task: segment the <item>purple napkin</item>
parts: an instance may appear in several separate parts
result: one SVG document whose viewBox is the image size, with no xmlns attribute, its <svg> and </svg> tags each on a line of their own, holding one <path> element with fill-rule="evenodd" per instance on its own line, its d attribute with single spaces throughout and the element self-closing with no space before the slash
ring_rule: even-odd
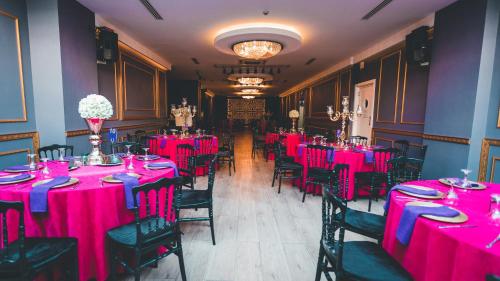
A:
<svg viewBox="0 0 500 281">
<path fill-rule="evenodd" d="M 327 150 L 327 161 L 330 163 L 334 162 L 335 152 L 333 149 L 331 150 Z"/>
<path fill-rule="evenodd" d="M 160 156 L 152 154 L 151 155 L 143 156 L 142 157 L 143 160 L 155 160 L 160 158 Z"/>
<path fill-rule="evenodd" d="M 438 194 L 436 190 L 432 189 L 433 190 L 425 190 L 403 185 L 396 185 L 388 192 L 386 200 L 384 207 L 385 211 L 388 211 L 390 204 L 390 200 L 392 191 L 396 190 L 400 190 L 419 195 L 431 196 L 435 196 Z"/>
<path fill-rule="evenodd" d="M 48 206 L 48 191 L 52 188 L 59 185 L 66 183 L 72 178 L 68 176 L 59 176 L 46 183 L 41 184 L 33 188 L 30 192 L 30 210 L 35 213 L 42 212 L 47 212 Z"/>
<path fill-rule="evenodd" d="M 165 148 L 165 147 L 167 143 L 167 137 L 166 139 L 165 137 L 161 139 L 160 144 L 160 148 L 163 148 L 161 149 Z"/>
<path fill-rule="evenodd" d="M 12 177 L 8 177 L 0 178 L 0 183 L 10 182 L 15 181 L 26 179 L 30 177 L 30 175 L 26 173 L 24 173 Z"/>
<path fill-rule="evenodd" d="M 302 157 L 303 153 L 303 148 L 306 146 L 302 144 L 299 144 L 298 147 L 297 153 L 299 157 Z"/>
<path fill-rule="evenodd" d="M 372 151 L 364 151 L 365 157 L 365 163 L 369 163 L 369 164 L 373 163 L 374 157 L 374 152 Z"/>
<path fill-rule="evenodd" d="M 197 139 L 195 139 L 194 142 L 194 146 L 195 150 L 199 150 L 200 148 L 200 141 Z"/>
<path fill-rule="evenodd" d="M 113 174 L 113 179 L 119 180 L 123 182 L 124 186 L 126 205 L 127 209 L 133 209 L 134 207 L 134 203 L 132 190 L 134 187 L 139 186 L 139 182 L 137 178 L 129 175 L 125 173 L 115 173 L 117 174 Z M 139 203 L 139 198 L 137 198 L 137 202 Z"/>
<path fill-rule="evenodd" d="M 409 244 L 416 220 L 420 215 L 433 215 L 443 217 L 454 217 L 460 214 L 459 212 L 450 208 L 446 206 L 433 207 L 417 206 L 406 206 L 400 219 L 399 225 L 396 234 L 396 238 L 405 246 Z"/>
<path fill-rule="evenodd" d="M 120 153 L 115 153 L 116 156 L 121 157 L 122 157 L 122 158 L 127 156 L 127 154 L 122 152 L 118 152 Z"/>
<path fill-rule="evenodd" d="M 174 174 L 177 178 L 179 175 L 179 174 L 177 166 L 173 161 L 169 161 L 171 162 L 166 162 L 150 163 L 146 166 L 153 168 L 170 168 L 174 169 Z"/>
<path fill-rule="evenodd" d="M 15 165 L 17 166 L 13 166 L 5 168 L 5 170 L 20 171 L 30 170 L 29 169 L 29 165 Z"/>
</svg>

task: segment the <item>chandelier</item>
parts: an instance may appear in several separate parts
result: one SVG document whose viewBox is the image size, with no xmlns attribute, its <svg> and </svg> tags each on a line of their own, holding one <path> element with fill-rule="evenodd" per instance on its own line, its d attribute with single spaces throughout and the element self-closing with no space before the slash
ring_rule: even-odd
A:
<svg viewBox="0 0 500 281">
<path fill-rule="evenodd" d="M 260 94 L 259 90 L 257 89 L 252 88 L 250 89 L 242 89 L 241 92 L 243 92 L 245 94 Z"/>
<path fill-rule="evenodd" d="M 267 59 L 276 55 L 282 50 L 282 45 L 279 43 L 271 41 L 259 40 L 255 40 L 251 41 L 246 41 L 234 44 L 232 48 L 235 54 L 239 56 L 244 58 L 257 60 L 262 59 Z"/>
<path fill-rule="evenodd" d="M 245 95 L 247 96 L 242 96 L 243 99 L 254 99 L 255 97 L 256 96 L 251 96 Z"/>
<path fill-rule="evenodd" d="M 263 78 L 257 77 L 242 77 L 237 79 L 240 84 L 247 85 L 257 85 L 261 84 L 264 80 Z"/>
</svg>

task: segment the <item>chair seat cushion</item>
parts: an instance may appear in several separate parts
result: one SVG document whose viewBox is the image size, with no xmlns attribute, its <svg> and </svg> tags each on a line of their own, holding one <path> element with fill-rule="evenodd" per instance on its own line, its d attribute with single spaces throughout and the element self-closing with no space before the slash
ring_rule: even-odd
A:
<svg viewBox="0 0 500 281">
<path fill-rule="evenodd" d="M 344 243 L 342 263 L 344 272 L 353 279 L 360 280 L 384 281 L 389 280 L 393 281 L 400 280 L 412 280 L 412 278 L 404 269 L 377 244 L 369 241 L 352 241 Z M 325 250 L 327 257 L 332 261 L 336 261 L 337 243 L 334 244 L 330 242 L 323 240 L 322 245 Z"/>
<path fill-rule="evenodd" d="M 206 190 L 184 190 L 182 193 L 181 206 L 179 207 L 184 208 L 191 206 L 196 205 L 208 204 L 211 198 Z"/>
<path fill-rule="evenodd" d="M 70 252 L 73 248 L 77 246 L 77 240 L 73 238 L 27 238 L 25 241 L 25 253 L 29 264 L 34 268 L 44 265 L 56 260 L 66 254 Z M 8 269 L 16 264 L 20 257 L 19 246 L 20 248 L 20 241 L 18 240 L 11 243 L 8 248 L 0 249 L 0 271 Z"/>
<path fill-rule="evenodd" d="M 346 213 L 346 217 L 345 219 L 348 229 L 372 238 L 377 239 L 382 239 L 384 234 L 386 218 L 385 216 L 378 215 L 366 212 L 355 210 L 348 208 Z"/>
<path fill-rule="evenodd" d="M 281 169 L 286 170 L 298 170 L 303 169 L 303 165 L 299 164 L 300 163 L 290 162 L 282 162 L 280 166 L 281 166 Z"/>
<path fill-rule="evenodd" d="M 173 234 L 175 224 L 171 222 L 167 222 L 164 218 L 157 218 L 154 217 L 141 220 L 141 231 L 143 234 L 147 234 L 148 239 L 144 241 L 145 244 L 158 241 L 167 236 Z M 135 221 L 134 222 L 112 229 L 107 232 L 108 237 L 115 242 L 127 246 L 132 247 L 137 244 L 137 229 Z"/>
</svg>

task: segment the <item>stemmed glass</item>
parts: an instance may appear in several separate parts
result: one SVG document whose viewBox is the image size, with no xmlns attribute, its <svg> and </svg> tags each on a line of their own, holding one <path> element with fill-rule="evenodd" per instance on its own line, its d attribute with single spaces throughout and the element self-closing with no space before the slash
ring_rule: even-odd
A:
<svg viewBox="0 0 500 281">
<path fill-rule="evenodd" d="M 490 209 L 489 207 L 490 214 L 490 218 L 494 225 L 500 225 L 500 194 L 491 194 Z"/>
<path fill-rule="evenodd" d="M 36 154 L 28 154 L 29 160 L 29 168 L 32 172 L 33 171 L 37 169 L 37 166 L 35 160 Z"/>
<path fill-rule="evenodd" d="M 455 191 L 454 188 L 456 184 L 457 180 L 453 178 L 449 178 L 448 181 L 450 185 L 450 189 L 446 197 L 446 198 L 450 203 L 452 206 L 457 199 L 458 199 L 458 196 Z"/>
<path fill-rule="evenodd" d="M 59 153 L 59 158 L 58 160 L 60 161 L 64 161 L 64 156 L 65 148 L 60 148 L 58 149 Z"/>
<path fill-rule="evenodd" d="M 125 145 L 127 149 L 127 157 L 131 158 L 129 157 L 132 155 L 130 149 L 132 145 L 128 144 L 126 145 Z"/>
<path fill-rule="evenodd" d="M 144 159 L 147 163 L 148 159 L 148 152 L 149 148 L 147 147 L 143 147 L 145 148 L 141 148 L 143 149 L 145 153 L 144 155 Z"/>
<path fill-rule="evenodd" d="M 468 175 L 470 174 L 471 170 L 469 169 L 461 169 L 461 171 L 464 175 L 463 180 L 461 186 L 464 188 L 469 188 L 470 186 L 470 182 L 468 180 Z"/>
<path fill-rule="evenodd" d="M 45 176 L 49 176 L 50 172 L 49 168 L 48 167 L 48 160 L 50 159 L 46 158 L 42 158 L 41 160 L 44 164 L 44 169 L 43 167 L 42 174 Z"/>
<path fill-rule="evenodd" d="M 134 155 L 132 154 L 131 153 L 128 157 L 129 161 L 129 163 L 127 167 L 128 170 L 134 170 L 133 159 Z"/>
</svg>

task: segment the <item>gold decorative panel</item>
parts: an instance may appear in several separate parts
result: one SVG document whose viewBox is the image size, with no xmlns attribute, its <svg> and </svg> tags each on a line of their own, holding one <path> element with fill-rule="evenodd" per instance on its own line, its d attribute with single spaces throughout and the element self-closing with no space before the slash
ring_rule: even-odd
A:
<svg viewBox="0 0 500 281">
<path fill-rule="evenodd" d="M 265 99 L 249 99 L 251 100 L 243 99 L 227 99 L 228 104 L 227 107 L 228 108 L 227 117 L 229 119 L 240 119 L 245 120 L 258 119 L 262 119 L 265 112 Z"/>
</svg>

